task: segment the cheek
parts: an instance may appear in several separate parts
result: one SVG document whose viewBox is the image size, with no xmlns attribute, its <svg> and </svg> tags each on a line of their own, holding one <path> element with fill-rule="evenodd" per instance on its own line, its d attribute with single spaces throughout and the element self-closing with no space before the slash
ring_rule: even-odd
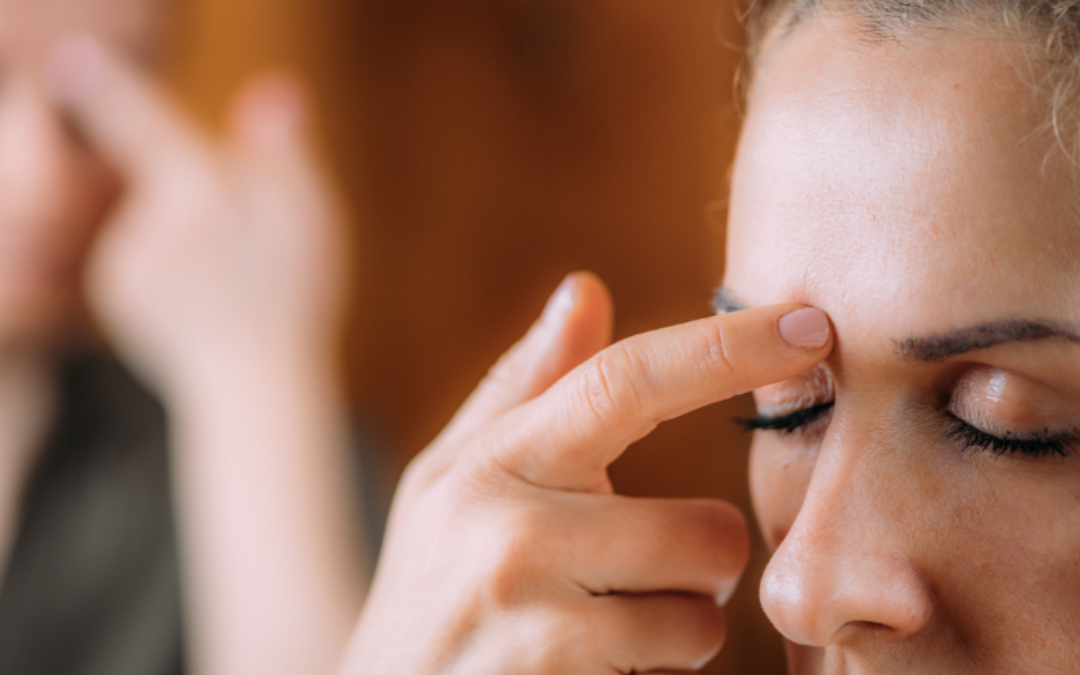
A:
<svg viewBox="0 0 1080 675">
<path fill-rule="evenodd" d="M 1074 638 L 1080 612 L 1080 473 L 1068 461 L 1055 463 L 999 457 L 977 450 L 962 450 L 932 434 L 911 434 L 911 424 L 885 432 L 895 443 L 879 452 L 862 454 L 865 464 L 855 484 L 844 484 L 842 492 L 851 500 L 849 514 L 872 514 L 858 537 L 878 536 L 891 554 L 907 559 L 934 595 L 935 611 L 945 628 L 936 635 L 963 649 L 982 662 L 982 672 L 1074 672 L 1073 666 L 1062 669 L 1056 665 L 1061 658 L 1076 658 L 1080 646 Z M 1002 670 L 1002 664 L 1028 665 Z M 845 522 L 833 522 L 833 527 L 846 528 Z"/>
<path fill-rule="evenodd" d="M 954 612 L 980 617 L 979 631 L 994 638 L 991 642 L 1021 654 L 1037 645 L 1046 657 L 1077 653 L 1079 648 L 1074 638 L 1080 614 L 1080 476 L 1071 467 L 1064 470 L 1059 482 L 1037 479 L 1005 458 L 985 463 L 978 475 L 957 476 L 953 484 L 960 497 L 949 514 L 952 524 L 937 535 L 936 581 L 941 588 L 949 590 L 943 599 Z"/>
<path fill-rule="evenodd" d="M 114 172 L 95 157 L 86 154 L 75 158 L 70 165 L 65 200 L 57 205 L 57 209 L 42 235 L 47 241 L 43 245 L 57 252 L 61 265 L 69 268 L 78 266 L 93 238 L 120 194 L 120 183 Z"/>
<path fill-rule="evenodd" d="M 750 463 L 750 483 L 755 514 L 765 540 L 771 550 L 775 551 L 787 535 L 800 511 L 808 489 L 813 470 L 815 453 L 813 449 L 786 439 L 775 433 L 757 432 L 752 445 Z"/>
<path fill-rule="evenodd" d="M 96 158 L 92 158 L 87 161 L 87 166 L 83 174 L 85 178 L 83 197 L 80 213 L 80 220 L 83 224 L 83 232 L 86 237 L 92 236 L 103 224 L 105 218 L 118 202 L 122 192 L 122 184 L 116 173 L 109 167 Z"/>
<path fill-rule="evenodd" d="M 83 146 L 81 142 L 73 141 L 77 146 L 72 148 L 65 183 L 73 196 L 69 213 L 73 216 L 82 215 L 77 220 L 82 223 L 97 224 L 106 209 L 114 203 L 121 192 L 121 180 L 118 174 L 98 156 Z"/>
</svg>

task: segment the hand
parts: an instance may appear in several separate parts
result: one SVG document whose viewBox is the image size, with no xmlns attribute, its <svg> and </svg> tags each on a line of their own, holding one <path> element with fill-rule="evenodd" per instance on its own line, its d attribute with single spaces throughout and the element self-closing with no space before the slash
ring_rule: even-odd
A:
<svg viewBox="0 0 1080 675">
<path fill-rule="evenodd" d="M 343 673 L 360 673 L 589 674 L 684 672 L 699 668 L 721 648 L 724 632 L 722 608 L 747 560 L 749 543 L 745 520 L 733 506 L 710 500 L 634 499 L 615 495 L 605 469 L 628 445 L 648 434 L 657 424 L 694 409 L 794 375 L 818 363 L 830 352 L 832 339 L 824 313 L 789 305 L 752 309 L 637 336 L 606 349 L 611 310 L 606 292 L 594 277 L 571 276 L 528 335 L 503 358 L 439 438 L 410 465 L 396 496 L 381 562 Z"/>
<path fill-rule="evenodd" d="M 183 561 L 188 666 L 199 675 L 283 675 L 328 672 L 337 664 L 362 602 L 365 585 L 360 523 L 355 522 L 342 402 L 334 359 L 345 285 L 344 241 L 338 212 L 308 151 L 303 132 L 303 99 L 296 85 L 283 77 L 261 78 L 236 99 L 229 136 L 217 143 L 198 132 L 150 80 L 103 44 L 72 37 L 56 48 L 50 74 L 54 96 L 86 139 L 119 173 L 126 191 L 94 245 L 87 268 L 86 286 L 93 310 L 125 360 L 159 391 L 170 413 L 170 447 Z"/>
<path fill-rule="evenodd" d="M 88 295 L 95 313 L 127 359 L 166 393 L 192 377 L 210 377 L 233 364 L 294 359 L 300 354 L 329 358 L 340 328 L 345 270 L 343 233 L 339 213 L 309 152 L 303 131 L 304 101 L 298 86 L 285 76 L 266 76 L 251 83 L 235 100 L 230 134 L 218 143 L 198 131 L 145 75 L 106 46 L 88 38 L 70 38 L 57 48 L 49 73 L 52 92 L 90 144 L 115 167 L 127 189 L 100 235 L 87 268 Z"/>
</svg>

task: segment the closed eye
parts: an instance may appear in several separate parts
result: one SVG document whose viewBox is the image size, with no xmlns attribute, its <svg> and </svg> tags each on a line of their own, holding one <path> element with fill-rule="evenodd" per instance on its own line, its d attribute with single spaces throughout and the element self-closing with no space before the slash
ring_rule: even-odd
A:
<svg viewBox="0 0 1080 675">
<path fill-rule="evenodd" d="M 998 436 L 987 432 L 949 413 L 952 423 L 947 435 L 952 439 L 960 442 L 966 448 L 973 448 L 989 452 L 996 455 L 1018 455 L 1030 458 L 1056 457 L 1060 459 L 1070 455 L 1077 441 L 1076 433 L 1051 434 L 1047 429 L 1027 437 L 1010 433 L 1003 436 Z"/>
<path fill-rule="evenodd" d="M 791 434 L 803 430 L 818 421 L 826 417 L 831 411 L 836 402 L 829 402 L 779 416 L 759 416 L 752 418 L 736 418 L 735 421 L 746 431 L 764 430 L 781 432 L 783 434 Z"/>
</svg>

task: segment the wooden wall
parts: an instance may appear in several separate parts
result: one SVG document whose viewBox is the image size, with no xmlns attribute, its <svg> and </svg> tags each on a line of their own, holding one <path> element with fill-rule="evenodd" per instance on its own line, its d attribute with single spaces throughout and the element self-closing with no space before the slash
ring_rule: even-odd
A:
<svg viewBox="0 0 1080 675">
<path fill-rule="evenodd" d="M 325 152 L 352 201 L 360 247 L 353 374 L 358 412 L 384 440 L 395 473 L 434 435 L 494 359 L 527 327 L 564 273 L 589 268 L 608 280 L 617 301 L 619 337 L 707 315 L 711 288 L 721 278 L 723 227 L 704 218 L 706 205 L 721 193 L 738 126 L 731 86 L 739 55 L 720 39 L 739 40 L 733 9 L 710 0 L 187 0 L 179 9 L 171 79 L 182 96 L 203 120 L 215 120 L 231 88 L 255 68 L 286 63 L 310 79 L 320 108 Z M 750 512 L 746 484 L 746 441 L 730 422 L 731 415 L 749 413 L 749 402 L 742 400 L 711 407 L 669 424 L 631 450 L 612 470 L 619 491 L 637 495 L 722 497 Z M 757 603 L 757 584 L 764 558 L 759 540 L 753 564 L 729 611 L 729 645 L 706 673 L 783 673 L 781 646 Z"/>
</svg>

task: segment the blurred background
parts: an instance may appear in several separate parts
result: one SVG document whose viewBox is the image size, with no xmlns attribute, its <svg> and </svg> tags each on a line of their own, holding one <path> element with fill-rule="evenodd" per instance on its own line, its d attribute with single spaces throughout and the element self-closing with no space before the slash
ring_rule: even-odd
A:
<svg viewBox="0 0 1080 675">
<path fill-rule="evenodd" d="M 249 75 L 268 66 L 287 66 L 309 81 L 317 104 L 323 153 L 345 193 L 357 228 L 358 278 L 348 372 L 357 415 L 386 450 L 387 491 L 407 463 L 436 434 L 493 361 L 526 329 L 566 272 L 592 269 L 610 284 L 617 306 L 617 337 L 705 316 L 723 265 L 723 207 L 707 207 L 723 196 L 739 121 L 733 86 L 742 39 L 734 5 L 710 0 L 174 0 L 176 22 L 168 71 L 171 84 L 201 121 L 216 126 L 232 90 Z M 611 471 L 618 490 L 633 495 L 716 497 L 736 502 L 748 515 L 747 439 L 730 420 L 753 410 L 746 398 L 711 407 L 665 425 L 626 454 Z M 783 673 L 782 645 L 757 603 L 757 586 L 766 556 L 759 537 L 752 564 L 728 611 L 728 645 L 705 673 Z"/>
</svg>

